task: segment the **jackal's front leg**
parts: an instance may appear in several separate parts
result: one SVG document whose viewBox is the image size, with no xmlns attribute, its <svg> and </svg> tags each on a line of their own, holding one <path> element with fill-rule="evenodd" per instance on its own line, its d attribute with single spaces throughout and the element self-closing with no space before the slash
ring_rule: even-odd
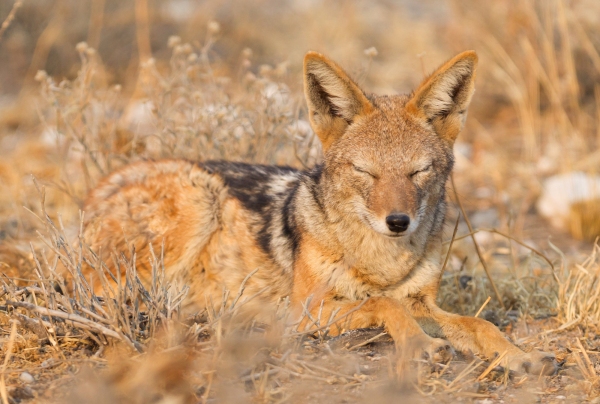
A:
<svg viewBox="0 0 600 404">
<path fill-rule="evenodd" d="M 536 350 L 526 353 L 510 342 L 506 338 L 496 326 L 489 322 L 480 318 L 462 316 L 446 312 L 435 305 L 434 299 L 430 296 L 420 296 L 416 299 L 407 297 L 405 304 L 428 334 L 446 338 L 458 351 L 470 351 L 491 360 L 498 355 L 503 355 L 505 359 L 500 363 L 512 370 L 535 374 L 552 375 L 557 371 L 558 367 L 554 355 Z"/>
<path fill-rule="evenodd" d="M 310 310 L 312 319 L 305 318 L 302 325 L 311 325 L 313 329 L 318 327 L 314 320 L 318 315 L 320 319 L 319 323 L 321 326 L 331 318 L 338 321 L 332 321 L 328 328 L 330 335 L 336 335 L 345 330 L 371 327 L 384 326 L 386 330 L 394 340 L 398 352 L 405 358 L 418 358 L 425 356 L 435 362 L 447 362 L 453 357 L 454 351 L 447 341 L 427 335 L 408 311 L 400 302 L 392 298 L 384 297 L 372 297 L 364 301 L 354 302 L 344 302 L 325 300 L 322 307 L 318 305 Z"/>
</svg>

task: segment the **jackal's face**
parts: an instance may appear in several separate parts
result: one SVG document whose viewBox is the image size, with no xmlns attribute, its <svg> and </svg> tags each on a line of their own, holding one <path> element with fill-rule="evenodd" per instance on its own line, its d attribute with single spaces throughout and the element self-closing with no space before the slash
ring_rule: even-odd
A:
<svg viewBox="0 0 600 404">
<path fill-rule="evenodd" d="M 310 52 L 305 59 L 305 89 L 312 126 L 322 143 L 325 151 L 325 164 L 322 181 L 324 195 L 329 208 L 342 215 L 360 220 L 376 232 L 388 237 L 400 237 L 408 235 L 416 230 L 426 214 L 431 214 L 443 198 L 445 184 L 453 165 L 452 146 L 462 127 L 472 93 L 477 57 L 474 52 L 464 52 L 442 66 L 421 84 L 411 96 L 367 96 L 336 64 L 319 54 Z"/>
</svg>

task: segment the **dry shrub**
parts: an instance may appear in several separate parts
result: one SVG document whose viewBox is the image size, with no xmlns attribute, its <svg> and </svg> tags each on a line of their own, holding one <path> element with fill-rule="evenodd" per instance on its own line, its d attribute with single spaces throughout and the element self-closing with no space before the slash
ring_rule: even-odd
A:
<svg viewBox="0 0 600 404">
<path fill-rule="evenodd" d="M 213 39 L 209 36 L 206 43 L 198 49 L 174 36 L 170 41 L 173 51 L 168 71 L 162 74 L 151 59 L 140 69 L 140 97 L 124 103 L 120 86 L 107 86 L 101 77 L 102 66 L 96 56 L 96 51 L 83 43 L 77 45 L 82 64 L 76 80 L 57 83 L 43 72 L 38 73 L 37 78 L 42 84 L 42 93 L 46 104 L 41 107 L 46 136 L 56 145 L 57 157 L 63 164 L 60 181 L 57 185 L 79 203 L 98 178 L 124 164 L 141 159 L 184 158 L 196 160 L 219 159 L 230 159 L 287 164 L 298 164 L 297 157 L 307 164 L 313 163 L 319 152 L 306 122 L 298 121 L 299 107 L 286 85 L 275 80 L 285 72 L 264 68 L 259 77 L 244 69 L 237 81 L 217 73 L 209 58 Z"/>
<path fill-rule="evenodd" d="M 206 2 L 180 28 L 169 16 L 167 3 L 150 3 L 154 58 L 139 65 L 133 46 L 133 10 L 111 0 L 106 1 L 104 38 L 85 21 L 57 30 L 68 16 L 89 5 L 69 0 L 61 2 L 62 15 L 53 15 L 45 38 L 61 32 L 62 40 L 41 41 L 29 69 L 46 66 L 50 74 L 38 73 L 42 97 L 34 104 L 43 128 L 23 140 L 20 133 L 3 134 L 2 142 L 15 145 L 0 163 L 0 178 L 8 191 L 0 193 L 0 266 L 13 278 L 3 278 L 0 316 L 3 326 L 13 319 L 20 322 L 14 335 L 4 326 L 4 357 L 13 356 L 3 367 L 0 390 L 16 401 L 30 399 L 110 402 L 313 401 L 405 398 L 451 402 L 459 397 L 531 400 L 542 392 L 544 399 L 560 394 L 597 396 L 596 359 L 591 333 L 580 350 L 570 333 L 588 332 L 598 324 L 597 289 L 598 249 L 580 266 L 570 256 L 561 262 L 540 246 L 548 231 L 528 231 L 527 220 L 539 189 L 539 178 L 567 168 L 594 169 L 599 155 L 588 151 L 598 146 L 598 105 L 596 40 L 586 24 L 578 25 L 584 11 L 572 3 L 507 1 L 436 8 L 449 23 L 434 25 L 420 14 L 400 13 L 392 3 L 361 2 L 342 7 L 339 2 L 298 5 L 293 14 L 273 22 L 268 10 L 281 10 L 281 4 L 265 0 L 260 8 L 253 4 Z M 305 120 L 298 75 L 288 84 L 288 71 L 298 73 L 301 53 L 308 44 L 319 50 L 328 50 L 372 89 L 409 90 L 435 63 L 452 54 L 438 38 L 446 36 L 456 51 L 473 46 L 482 54 L 477 95 L 461 142 L 472 150 L 456 180 L 468 213 L 495 210 L 493 222 L 474 222 L 478 243 L 507 309 L 493 299 L 483 308 L 492 291 L 464 225 L 460 225 L 444 276 L 439 303 L 450 311 L 471 315 L 478 313 L 516 335 L 527 346 L 552 350 L 566 358 L 565 345 L 580 355 L 566 364 L 580 371 L 541 381 L 511 376 L 469 356 L 441 367 L 418 361 L 405 373 L 405 384 L 398 388 L 392 345 L 381 332 L 334 338 L 289 327 L 282 312 L 275 312 L 272 324 L 260 324 L 239 315 L 238 307 L 216 307 L 186 318 L 179 309 L 186 290 L 163 282 L 160 246 L 155 246 L 152 284 L 145 288 L 136 276 L 134 261 L 114 256 L 115 264 L 128 275 L 118 287 L 106 281 L 105 299 L 94 295 L 80 269 L 85 264 L 95 268 L 94 276 L 109 279 L 102 263 L 78 240 L 81 201 L 101 176 L 129 162 L 150 158 L 229 159 L 311 166 L 320 159 L 320 148 Z M 41 210 L 38 193 L 24 173 L 33 173 L 46 190 Z M 529 331 L 531 317 L 549 318 L 545 332 Z M 259 63 L 286 58 L 290 49 L 296 49 L 294 62 L 268 66 Z M 17 379 L 23 371 L 32 372 L 36 383 L 27 385 Z M 26 2 L 22 10 L 33 15 L 46 8 Z M 223 24 L 199 30 L 215 14 Z M 588 383 L 580 391 L 564 393 L 566 385 L 578 386 L 581 381 Z M 83 37 L 89 32 L 90 47 L 82 42 L 73 53 L 72 46 Z M 69 56 L 44 64 L 50 53 Z M 375 44 L 380 54 L 369 50 L 366 61 L 361 51 Z M 583 213 L 580 221 L 585 225 L 596 223 Z M 26 30 L 18 17 L 11 29 Z M 57 71 L 73 80 L 56 81 Z M 118 33 L 124 46 L 109 41 Z M 10 58 L 11 68 L 17 70 L 18 58 Z"/>
<path fill-rule="evenodd" d="M 597 336 L 600 329 L 600 244 L 596 243 L 592 252 L 584 262 L 570 266 L 563 265 L 558 275 L 559 285 L 557 304 L 557 313 L 561 325 L 554 331 L 565 332 L 574 330 L 568 343 L 573 353 L 571 359 L 585 380 L 577 385 L 590 397 L 600 397 L 600 364 L 595 356 Z"/>
<path fill-rule="evenodd" d="M 559 276 L 559 286 L 557 304 L 557 310 L 562 322 L 570 327 L 578 325 L 593 330 L 598 330 L 600 322 L 600 244 L 595 244 L 594 249 L 587 259 L 580 264 L 576 264 L 572 266 L 562 266 Z"/>
</svg>

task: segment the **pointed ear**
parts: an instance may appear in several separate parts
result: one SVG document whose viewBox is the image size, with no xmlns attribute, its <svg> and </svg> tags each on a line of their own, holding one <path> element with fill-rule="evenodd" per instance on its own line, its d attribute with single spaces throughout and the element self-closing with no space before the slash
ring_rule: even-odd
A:
<svg viewBox="0 0 600 404">
<path fill-rule="evenodd" d="M 410 113 L 431 123 L 439 136 L 453 144 L 464 124 L 467 109 L 474 91 L 474 82 L 478 57 L 474 51 L 466 51 L 456 56 L 441 66 L 416 89 L 406 106 L 406 110 Z"/>
<path fill-rule="evenodd" d="M 369 114 L 374 108 L 363 92 L 348 76 L 343 70 L 332 61 L 317 52 L 308 52 L 304 59 L 304 90 L 308 106 L 309 118 L 313 129 L 321 141 L 324 151 L 328 149 L 332 143 L 343 135 L 348 127 L 356 118 Z"/>
</svg>

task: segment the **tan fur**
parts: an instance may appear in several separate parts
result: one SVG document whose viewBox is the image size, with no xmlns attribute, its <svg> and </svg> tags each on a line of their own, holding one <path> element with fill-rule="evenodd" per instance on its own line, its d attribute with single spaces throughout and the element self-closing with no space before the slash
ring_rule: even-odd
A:
<svg viewBox="0 0 600 404">
<path fill-rule="evenodd" d="M 324 164 L 304 173 L 281 167 L 253 166 L 221 162 L 196 163 L 177 160 L 137 163 L 111 174 L 91 193 L 86 204 L 85 238 L 108 264 L 111 252 L 137 253 L 138 270 L 144 280 L 149 278 L 150 243 L 156 249 L 164 243 L 166 272 L 169 280 L 189 285 L 188 309 L 199 309 L 208 303 L 221 304 L 223 288 L 231 291 L 229 302 L 247 275 L 256 270 L 246 286 L 245 295 L 261 294 L 252 302 L 254 311 L 276 306 L 278 300 L 288 296 L 297 314 L 308 301 L 313 318 L 321 311 L 321 319 L 327 319 L 335 311 L 345 318 L 330 330 L 384 325 L 400 350 L 417 347 L 436 357 L 451 344 L 459 350 L 470 350 L 487 358 L 507 352 L 505 363 L 512 369 L 543 373 L 554 373 L 556 366 L 551 355 L 539 352 L 525 353 L 507 341 L 497 328 L 483 320 L 444 312 L 435 305 L 440 277 L 441 234 L 445 211 L 445 184 L 453 166 L 452 145 L 463 125 L 474 84 L 477 55 L 471 51 L 460 54 L 437 69 L 411 96 L 367 96 L 337 65 L 319 53 L 307 53 L 304 64 L 305 90 L 311 123 L 325 150 Z M 394 230 L 387 220 L 394 215 L 405 215 L 411 222 L 405 230 Z"/>
</svg>

